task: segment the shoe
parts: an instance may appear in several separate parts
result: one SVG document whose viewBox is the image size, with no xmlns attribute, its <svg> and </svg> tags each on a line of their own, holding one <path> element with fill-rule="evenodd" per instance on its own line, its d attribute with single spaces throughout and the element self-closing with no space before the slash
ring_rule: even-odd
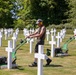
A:
<svg viewBox="0 0 76 75">
<path fill-rule="evenodd" d="M 47 62 L 46 66 L 48 66 L 52 61 L 52 60 L 48 58 L 46 61 Z"/>
<path fill-rule="evenodd" d="M 29 67 L 37 67 L 37 63 L 33 62 L 30 66 L 29 64 Z"/>
</svg>

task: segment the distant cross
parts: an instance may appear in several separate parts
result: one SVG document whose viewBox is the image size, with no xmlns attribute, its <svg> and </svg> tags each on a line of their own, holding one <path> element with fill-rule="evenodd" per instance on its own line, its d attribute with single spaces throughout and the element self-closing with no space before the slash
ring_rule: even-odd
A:
<svg viewBox="0 0 76 75">
<path fill-rule="evenodd" d="M 30 42 L 30 53 L 32 53 L 33 45 L 34 39 L 31 39 Z"/>
<path fill-rule="evenodd" d="M 15 49 L 16 45 L 16 33 L 13 33 L 13 38 L 12 36 L 13 44 L 13 49 Z"/>
<path fill-rule="evenodd" d="M 0 32 L 0 48 L 2 45 L 2 32 Z"/>
<path fill-rule="evenodd" d="M 49 44 L 51 44 L 51 57 L 54 57 L 55 55 L 55 49 L 54 44 L 55 46 L 56 42 L 54 39 L 54 36 L 52 36 L 52 41 L 49 41 Z"/>
<path fill-rule="evenodd" d="M 49 35 L 50 33 L 48 29 L 46 32 L 47 37 L 47 41 L 49 41 Z"/>
<path fill-rule="evenodd" d="M 60 45 L 60 35 L 59 31 L 57 37 L 56 35 L 57 41 L 57 46 L 59 49 Z"/>
</svg>

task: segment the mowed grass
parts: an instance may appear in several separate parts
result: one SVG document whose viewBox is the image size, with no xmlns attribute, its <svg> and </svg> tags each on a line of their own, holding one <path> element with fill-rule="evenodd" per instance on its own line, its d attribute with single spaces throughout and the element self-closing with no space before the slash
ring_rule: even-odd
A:
<svg viewBox="0 0 76 75">
<path fill-rule="evenodd" d="M 51 58 L 51 56 L 48 57 L 52 59 L 52 60 L 51 64 L 49 66 L 45 67 L 46 62 L 47 61 L 43 60 L 43 75 L 76 75 L 76 40 L 74 40 L 68 44 L 69 53 L 68 51 L 69 55 L 70 56 L 58 57 Z M 32 63 L 34 60 L 34 50 L 32 54 L 30 54 L 29 49 L 30 45 L 29 47 L 29 43 L 24 44 L 21 48 L 20 46 L 20 50 L 19 48 L 16 54 L 17 56 L 17 60 L 16 62 L 18 66 L 18 68 L 10 69 L 12 70 L 4 69 L 0 69 L 0 75 L 37 75 L 37 67 L 29 67 L 28 65 Z M 8 42 L 6 39 L 5 41 L 3 36 L 2 41 L 3 39 L 2 44 L 2 47 L 0 47 L 0 56 L 6 56 L 7 58 L 7 51 L 6 53 L 5 49 L 7 46 Z M 61 42 L 61 46 L 72 36 L 74 35 L 72 34 L 66 34 L 66 37 L 64 38 L 62 44 Z M 47 47 L 49 49 L 51 49 L 51 45 L 49 45 L 49 43 L 45 40 L 44 50 L 45 54 L 46 52 Z M 23 33 L 21 31 L 18 36 L 17 44 L 19 44 L 20 40 L 20 39 L 24 39 Z M 33 45 L 33 50 L 36 43 L 36 40 Z M 10 37 L 7 39 L 9 40 L 12 38 Z"/>
</svg>

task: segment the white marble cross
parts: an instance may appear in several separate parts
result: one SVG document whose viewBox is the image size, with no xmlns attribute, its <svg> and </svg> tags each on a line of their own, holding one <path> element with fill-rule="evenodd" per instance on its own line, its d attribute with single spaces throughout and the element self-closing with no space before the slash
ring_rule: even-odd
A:
<svg viewBox="0 0 76 75">
<path fill-rule="evenodd" d="M 65 37 L 66 29 L 61 30 L 63 31 L 63 39 Z"/>
<path fill-rule="evenodd" d="M 16 38 L 16 33 L 13 33 L 13 38 L 12 36 L 13 44 L 13 50 L 16 46 L 16 40 L 17 36 Z"/>
<path fill-rule="evenodd" d="M 41 59 L 46 59 L 46 55 L 44 54 L 43 53 L 43 45 L 39 45 L 38 47 L 38 51 L 40 52 L 36 53 L 35 54 L 35 58 L 38 58 L 38 68 L 37 75 L 43 75 L 43 60 Z"/>
<path fill-rule="evenodd" d="M 10 39 L 8 42 L 8 47 L 6 47 L 6 51 L 8 52 L 8 57 L 7 68 L 10 69 L 12 68 L 12 54 L 13 50 L 12 45 L 12 41 Z"/>
<path fill-rule="evenodd" d="M 49 44 L 51 44 L 51 57 L 54 57 L 55 55 L 55 49 L 54 44 L 55 46 L 56 42 L 54 39 L 54 36 L 52 36 L 52 41 L 49 41 Z"/>
<path fill-rule="evenodd" d="M 2 33 L 0 31 L 0 48 L 2 45 Z"/>
<path fill-rule="evenodd" d="M 11 32 L 10 27 L 7 31 L 8 33 L 8 38 L 11 34 Z"/>
<path fill-rule="evenodd" d="M 51 37 L 55 35 L 52 34 L 54 34 L 54 30 L 52 28 L 50 32 L 51 32 Z"/>
<path fill-rule="evenodd" d="M 47 37 L 46 35 L 47 41 L 49 41 L 49 37 L 50 33 L 49 30 L 46 30 L 46 33 Z"/>
<path fill-rule="evenodd" d="M 60 48 L 60 37 L 61 39 L 59 31 L 57 37 L 56 35 L 57 41 L 57 47 Z"/>
<path fill-rule="evenodd" d="M 7 29 L 4 30 L 5 36 L 5 40 L 9 39 L 8 38 L 8 33 Z"/>
<path fill-rule="evenodd" d="M 3 35 L 3 29 L 2 27 L 1 32 Z"/>
<path fill-rule="evenodd" d="M 74 32 L 73 30 L 75 37 L 75 41 L 76 39 L 76 29 L 74 29 Z"/>
<path fill-rule="evenodd" d="M 54 38 L 56 35 L 56 29 L 54 27 Z"/>
<path fill-rule="evenodd" d="M 33 45 L 34 39 L 30 39 L 30 53 L 32 53 L 33 47 Z"/>
<path fill-rule="evenodd" d="M 61 39 L 60 37 L 60 42 L 62 42 L 63 37 L 63 33 L 61 29 L 60 33 Z"/>
</svg>

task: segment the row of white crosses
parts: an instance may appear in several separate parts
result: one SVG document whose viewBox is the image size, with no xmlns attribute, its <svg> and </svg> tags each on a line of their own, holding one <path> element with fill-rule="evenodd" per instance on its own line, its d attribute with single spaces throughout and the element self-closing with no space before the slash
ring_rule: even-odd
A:
<svg viewBox="0 0 76 75">
<path fill-rule="evenodd" d="M 65 32 L 65 29 L 63 29 L 63 31 L 62 29 L 60 33 L 59 31 L 56 37 L 57 38 L 57 42 L 55 40 L 55 35 L 52 34 L 51 39 L 51 41 L 49 41 L 49 44 L 51 44 L 51 57 L 54 57 L 55 55 L 55 45 L 57 44 L 57 48 L 60 48 L 60 42 L 62 42 L 62 38 L 64 38 L 66 30 Z"/>
<path fill-rule="evenodd" d="M 4 29 L 5 39 L 6 40 L 7 40 L 9 36 L 13 34 L 12 38 L 13 42 L 13 48 L 17 47 L 16 46 L 16 43 L 19 31 L 19 29 L 15 29 L 17 30 L 13 33 L 14 30 L 10 28 L 8 29 Z M 1 38 L 0 43 L 1 44 L 2 44 L 2 38 L 1 40 L 2 36 L 2 33 L 0 33 L 0 40 Z M 1 45 L 0 45 L 0 46 L 1 46 Z"/>
<path fill-rule="evenodd" d="M 46 38 L 48 42 L 50 39 L 49 40 L 50 36 L 51 33 L 51 36 L 56 36 L 56 29 L 54 28 L 55 29 L 51 29 L 51 31 L 47 29 L 46 32 Z"/>
<path fill-rule="evenodd" d="M 4 29 L 5 40 L 7 40 L 9 36 L 13 34 L 13 29 L 11 28 L 7 29 Z"/>
<path fill-rule="evenodd" d="M 12 36 L 13 41 L 13 45 L 12 46 L 12 41 L 9 40 L 8 43 L 8 48 L 7 46 L 6 50 L 8 53 L 8 63 L 7 68 L 10 69 L 12 68 L 12 56 L 11 58 L 12 55 L 11 54 L 14 50 L 16 46 L 16 37 L 17 39 L 16 33 L 13 33 L 13 38 Z M 30 42 L 30 53 L 32 53 L 33 45 L 33 43 L 34 39 L 31 39 Z"/>
<path fill-rule="evenodd" d="M 50 34 L 51 32 L 51 36 L 56 36 L 56 29 L 54 28 L 55 29 L 51 29 Z"/>
<path fill-rule="evenodd" d="M 8 35 L 10 35 L 10 33 L 12 32 L 12 29 L 9 29 L 7 30 L 7 29 L 5 29 L 3 30 L 3 28 L 2 29 L 0 29 L 0 46 L 2 46 L 2 36 L 3 36 L 3 33 L 5 34 L 5 41 L 8 38 Z M 4 31 L 4 32 L 3 32 Z"/>
<path fill-rule="evenodd" d="M 76 41 L 76 29 L 74 29 L 73 34 L 74 32 L 75 39 Z"/>
</svg>

